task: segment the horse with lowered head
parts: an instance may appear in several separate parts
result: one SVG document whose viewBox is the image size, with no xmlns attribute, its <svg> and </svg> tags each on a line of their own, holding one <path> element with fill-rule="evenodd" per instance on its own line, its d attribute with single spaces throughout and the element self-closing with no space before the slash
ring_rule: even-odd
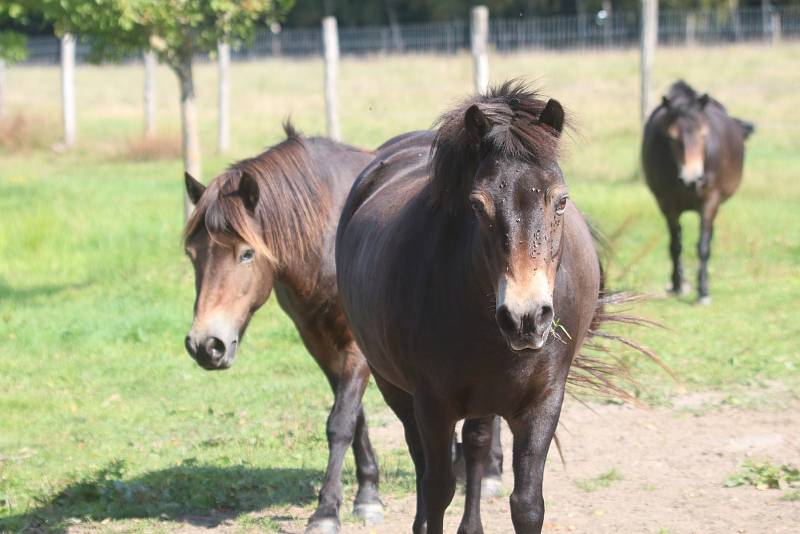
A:
<svg viewBox="0 0 800 534">
<path fill-rule="evenodd" d="M 494 414 L 505 417 L 513 434 L 514 488 L 509 501 L 516 532 L 541 532 L 544 514 L 542 482 L 545 459 L 557 425 L 569 372 L 580 367 L 579 348 L 605 317 L 601 309 L 601 269 L 590 228 L 571 199 L 558 160 L 558 148 L 565 121 L 564 108 L 555 100 L 544 100 L 520 83 L 508 82 L 484 95 L 471 98 L 440 117 L 437 131 L 410 132 L 384 144 L 355 183 L 343 211 L 337 235 L 336 258 L 340 297 L 352 331 L 367 360 L 384 398 L 402 422 L 417 476 L 417 509 L 413 527 L 414 533 L 441 534 L 444 513 L 454 494 L 450 439 L 456 421 L 464 418 L 464 451 L 467 480 L 466 504 L 459 530 L 461 534 L 481 533 L 480 484 L 489 453 Z"/>
<path fill-rule="evenodd" d="M 373 523 L 383 517 L 378 492 L 378 466 L 371 446 L 361 400 L 370 377 L 365 359 L 352 337 L 337 299 L 333 249 L 336 225 L 347 194 L 356 176 L 372 159 L 374 154 L 322 138 L 303 138 L 287 123 L 285 127 L 287 139 L 256 157 L 237 162 L 205 187 L 187 173 L 185 190 L 196 207 L 184 231 L 186 251 L 194 266 L 196 291 L 193 325 L 185 341 L 187 352 L 205 369 L 214 370 L 230 368 L 250 320 L 274 290 L 280 305 L 295 324 L 304 343 L 328 379 L 336 397 L 327 422 L 329 460 L 316 511 L 309 520 L 307 532 L 337 532 L 339 528 L 339 509 L 342 501 L 341 470 L 346 451 L 352 444 L 358 483 L 354 513 Z"/>
<path fill-rule="evenodd" d="M 670 292 L 681 295 L 685 290 L 681 259 L 682 233 L 679 218 L 684 211 L 699 211 L 701 220 L 700 237 L 697 248 L 700 265 L 698 275 L 698 303 L 705 304 L 710 303 L 708 284 L 708 264 L 714 221 L 720 205 L 736 192 L 742 178 L 745 139 L 755 130 L 752 124 L 730 116 L 722 104 L 707 94 L 699 94 L 684 81 L 675 82 L 660 104 L 651 114 L 645 126 L 642 149 L 642 161 L 647 183 L 667 221 L 670 237 L 670 253 L 673 265 Z"/>
</svg>

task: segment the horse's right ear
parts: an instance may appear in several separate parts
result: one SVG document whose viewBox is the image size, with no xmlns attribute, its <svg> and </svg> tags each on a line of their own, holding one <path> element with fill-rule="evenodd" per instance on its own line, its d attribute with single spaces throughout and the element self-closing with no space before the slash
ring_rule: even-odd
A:
<svg viewBox="0 0 800 534">
<path fill-rule="evenodd" d="M 186 191 L 188 196 L 192 203 L 196 205 L 199 201 L 206 189 L 204 185 L 198 181 L 187 172 L 185 172 L 184 175 Z"/>
<path fill-rule="evenodd" d="M 490 129 L 491 125 L 488 118 L 486 116 L 477 105 L 474 104 L 467 109 L 464 116 L 465 128 L 470 138 L 475 142 L 480 142 Z"/>
<path fill-rule="evenodd" d="M 666 96 L 662 96 L 662 98 L 661 105 L 665 108 L 669 108 L 670 104 L 670 101 L 668 97 Z"/>
</svg>

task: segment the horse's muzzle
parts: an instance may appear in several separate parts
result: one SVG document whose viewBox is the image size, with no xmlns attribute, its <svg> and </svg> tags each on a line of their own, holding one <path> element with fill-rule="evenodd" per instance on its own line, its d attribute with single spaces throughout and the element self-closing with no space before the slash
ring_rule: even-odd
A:
<svg viewBox="0 0 800 534">
<path fill-rule="evenodd" d="M 210 336 L 202 340 L 197 340 L 190 333 L 185 340 L 185 346 L 190 356 L 202 367 L 207 370 L 224 370 L 229 368 L 233 364 L 238 343 L 238 339 L 227 343 L 216 337 Z"/>
<path fill-rule="evenodd" d="M 520 314 L 506 305 L 501 305 L 496 311 L 496 320 L 501 332 L 506 339 L 511 349 L 517 351 L 541 349 L 545 344 L 549 335 L 554 315 L 552 305 L 548 303 L 542 303 L 530 310 Z"/>
</svg>

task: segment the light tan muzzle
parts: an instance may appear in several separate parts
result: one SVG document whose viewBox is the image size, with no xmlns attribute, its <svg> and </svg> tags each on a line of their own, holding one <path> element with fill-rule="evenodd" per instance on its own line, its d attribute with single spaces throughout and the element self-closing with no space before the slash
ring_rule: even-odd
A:
<svg viewBox="0 0 800 534">
<path fill-rule="evenodd" d="M 496 318 L 499 328 L 513 350 L 518 351 L 529 349 L 537 350 L 543 347 L 549 334 L 554 316 L 553 303 L 553 283 L 548 277 L 545 269 L 538 269 L 528 276 L 524 276 L 522 284 L 512 276 L 504 273 L 498 284 Z"/>
</svg>

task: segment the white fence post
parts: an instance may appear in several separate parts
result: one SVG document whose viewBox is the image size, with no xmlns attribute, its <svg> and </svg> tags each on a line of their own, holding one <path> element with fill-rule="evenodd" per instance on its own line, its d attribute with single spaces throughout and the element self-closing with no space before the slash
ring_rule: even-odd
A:
<svg viewBox="0 0 800 534">
<path fill-rule="evenodd" d="M 641 54 L 640 58 L 641 82 L 640 93 L 641 103 L 640 116 L 642 125 L 646 122 L 650 108 L 651 77 L 655 51 L 657 43 L 658 27 L 658 0 L 641 0 L 641 6 L 642 10 L 641 17 L 641 27 L 640 38 Z"/>
<path fill-rule="evenodd" d="M 230 47 L 228 43 L 220 42 L 218 45 L 219 88 L 218 94 L 219 98 L 218 149 L 218 153 L 224 153 L 229 149 L 230 143 L 229 102 L 230 87 L 229 82 L 230 52 Z"/>
<path fill-rule="evenodd" d="M 6 64 L 4 60 L 0 57 L 0 119 L 4 117 L 5 113 L 5 103 L 4 99 L 5 95 L 4 93 L 5 87 L 5 78 Z"/>
<path fill-rule="evenodd" d="M 689 12 L 686 17 L 686 46 L 691 47 L 695 45 L 696 41 L 696 14 L 693 12 Z"/>
<path fill-rule="evenodd" d="M 341 139 L 341 134 L 338 111 L 337 81 L 339 54 L 339 47 L 337 21 L 335 17 L 330 16 L 324 18 L 322 22 L 324 55 L 325 72 L 324 76 L 326 113 L 326 120 L 328 136 L 337 141 Z"/>
<path fill-rule="evenodd" d="M 489 23 L 488 25 L 489 12 L 487 6 L 475 6 L 471 12 L 471 47 L 474 64 L 474 82 L 476 94 L 485 94 L 488 88 L 489 81 L 488 42 Z"/>
<path fill-rule="evenodd" d="M 64 134 L 63 142 L 66 148 L 75 145 L 76 135 L 75 89 L 75 50 L 76 40 L 74 36 L 67 33 L 61 39 L 61 72 L 62 94 L 62 110 Z"/>
<path fill-rule="evenodd" d="M 776 12 L 771 14 L 771 28 L 770 26 L 772 44 L 775 45 L 780 43 L 782 37 L 781 32 L 781 18 L 779 13 Z"/>
<path fill-rule="evenodd" d="M 155 116 L 156 80 L 155 81 L 157 63 L 155 52 L 151 50 L 143 53 L 144 69 L 144 134 L 146 138 L 153 138 L 155 135 Z"/>
</svg>

